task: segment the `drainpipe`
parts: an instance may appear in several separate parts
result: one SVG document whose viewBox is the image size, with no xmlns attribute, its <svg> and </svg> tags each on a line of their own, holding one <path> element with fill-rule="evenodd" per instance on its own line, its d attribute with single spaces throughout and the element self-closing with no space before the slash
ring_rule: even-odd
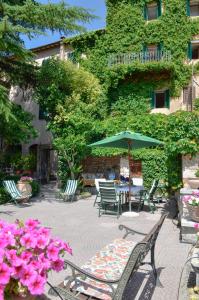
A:
<svg viewBox="0 0 199 300">
<path fill-rule="evenodd" d="M 64 38 L 66 37 L 63 36 L 59 39 L 61 39 L 60 42 L 60 60 L 65 60 L 65 47 Z"/>
</svg>

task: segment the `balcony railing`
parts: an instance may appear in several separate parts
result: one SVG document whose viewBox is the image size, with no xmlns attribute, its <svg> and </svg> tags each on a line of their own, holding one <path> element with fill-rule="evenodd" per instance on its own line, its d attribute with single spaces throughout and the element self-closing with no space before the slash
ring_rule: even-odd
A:
<svg viewBox="0 0 199 300">
<path fill-rule="evenodd" d="M 110 67 L 115 65 L 122 64 L 131 64 L 134 62 L 146 63 L 151 62 L 167 61 L 171 61 L 171 52 L 169 51 L 162 51 L 156 50 L 158 51 L 146 51 L 129 53 L 119 54 L 113 54 L 109 56 L 108 60 L 108 64 Z"/>
</svg>

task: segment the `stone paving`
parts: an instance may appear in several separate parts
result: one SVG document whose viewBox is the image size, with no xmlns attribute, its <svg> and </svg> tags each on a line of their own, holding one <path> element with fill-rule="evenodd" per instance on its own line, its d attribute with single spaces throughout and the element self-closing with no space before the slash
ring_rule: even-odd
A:
<svg viewBox="0 0 199 300">
<path fill-rule="evenodd" d="M 53 192 L 53 188 L 49 188 L 48 193 L 32 200 L 30 204 L 25 204 L 19 207 L 9 204 L 0 206 L 0 218 L 11 222 L 17 219 L 25 220 L 29 218 L 37 218 L 46 226 L 51 227 L 53 235 L 61 238 L 70 243 L 73 250 L 73 256 L 68 258 L 76 264 L 80 266 L 95 254 L 95 252 L 116 238 L 122 237 L 122 232 L 118 230 L 118 225 L 122 223 L 136 230 L 148 233 L 158 219 L 165 208 L 160 206 L 154 215 L 150 213 L 146 209 L 137 217 L 132 218 L 121 216 L 118 220 L 115 216 L 107 215 L 99 218 L 97 208 L 93 207 L 94 197 L 70 203 L 65 203 L 59 199 L 55 199 L 55 195 Z M 191 246 L 187 244 L 183 244 L 179 242 L 179 230 L 173 222 L 171 218 L 168 218 L 163 225 L 157 241 L 155 254 L 156 258 L 156 265 L 159 275 L 161 285 L 154 288 L 153 276 L 148 267 L 143 266 L 131 280 L 128 286 L 128 291 L 124 300 L 130 300 L 134 299 L 138 300 L 174 300 L 178 299 L 178 288 L 180 279 L 181 271 Z M 50 274 L 49 279 L 50 283 L 58 284 L 64 280 L 64 272 L 58 273 L 54 273 Z M 141 236 L 132 236 L 134 240 L 139 241 Z"/>
</svg>

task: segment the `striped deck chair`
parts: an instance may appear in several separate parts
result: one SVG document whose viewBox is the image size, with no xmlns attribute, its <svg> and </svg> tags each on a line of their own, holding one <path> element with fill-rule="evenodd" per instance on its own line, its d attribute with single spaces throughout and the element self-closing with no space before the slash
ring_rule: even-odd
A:
<svg viewBox="0 0 199 300">
<path fill-rule="evenodd" d="M 66 186 L 65 190 L 64 191 L 59 193 L 60 197 L 65 201 L 71 200 L 72 202 L 73 200 L 74 199 L 77 187 L 77 180 L 68 180 Z"/>
<path fill-rule="evenodd" d="M 30 194 L 25 196 L 18 190 L 14 181 L 12 180 L 5 180 L 4 182 L 3 180 L 3 185 L 5 189 L 10 195 L 12 199 L 15 203 L 16 204 L 18 204 L 19 199 L 20 200 L 29 199 L 32 195 Z"/>
</svg>

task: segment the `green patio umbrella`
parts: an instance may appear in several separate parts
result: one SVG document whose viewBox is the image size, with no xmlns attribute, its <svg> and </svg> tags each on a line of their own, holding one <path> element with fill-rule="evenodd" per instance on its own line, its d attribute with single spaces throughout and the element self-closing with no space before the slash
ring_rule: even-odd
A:
<svg viewBox="0 0 199 300">
<path fill-rule="evenodd" d="M 131 188 L 131 181 L 130 160 L 130 151 L 134 149 L 137 149 L 151 147 L 159 145 L 163 145 L 164 143 L 156 139 L 145 136 L 141 134 L 128 131 L 124 131 L 110 137 L 108 137 L 95 143 L 89 145 L 89 147 L 105 147 L 116 148 L 127 149 L 128 151 L 129 171 L 129 196 L 130 198 Z"/>
</svg>

